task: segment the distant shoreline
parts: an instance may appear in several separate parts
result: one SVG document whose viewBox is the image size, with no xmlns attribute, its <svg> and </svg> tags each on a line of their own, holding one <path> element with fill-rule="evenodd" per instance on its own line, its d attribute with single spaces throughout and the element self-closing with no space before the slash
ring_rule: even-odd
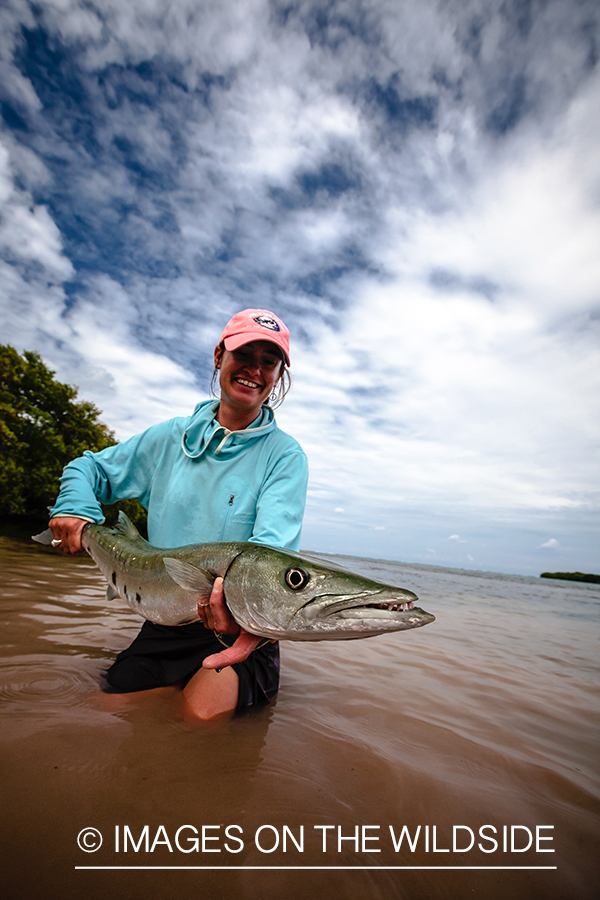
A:
<svg viewBox="0 0 600 900">
<path fill-rule="evenodd" d="M 497 576 L 536 578 L 535 573 L 511 572 L 499 572 L 488 570 L 472 568 L 466 569 L 459 566 L 453 566 L 419 562 L 407 560 L 391 560 L 375 557 L 362 557 L 355 554 L 318 551 L 301 548 L 300 552 L 306 555 L 335 561 L 342 560 L 367 560 L 371 563 L 390 563 L 430 570 L 448 571 L 477 576 Z M 0 515 L 0 537 L 10 538 L 22 543 L 31 544 L 31 535 L 47 529 L 47 518 L 23 515 Z M 600 584 L 600 575 L 579 573 L 545 572 L 538 577 L 596 584 Z"/>
<path fill-rule="evenodd" d="M 600 584 L 600 575 L 590 574 L 585 574 L 578 572 L 557 572 L 553 573 L 547 572 L 542 573 L 539 577 L 590 583 Z"/>
</svg>

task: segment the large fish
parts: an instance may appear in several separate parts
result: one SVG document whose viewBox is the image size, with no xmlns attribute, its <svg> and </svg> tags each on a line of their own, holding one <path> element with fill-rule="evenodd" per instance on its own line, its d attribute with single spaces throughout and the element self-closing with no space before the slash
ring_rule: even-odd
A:
<svg viewBox="0 0 600 900">
<path fill-rule="evenodd" d="M 270 639 L 305 641 L 354 639 L 414 628 L 433 622 L 436 617 L 413 605 L 419 599 L 412 591 L 387 585 L 353 573 L 336 565 L 289 551 L 249 542 L 196 544 L 173 549 L 158 549 L 143 539 L 128 518 L 121 512 L 115 528 L 89 524 L 83 529 L 82 544 L 108 580 L 107 599 L 123 598 L 135 613 L 153 622 L 166 625 L 178 625 L 198 620 L 197 603 L 208 602 L 215 577 L 223 577 L 226 603 L 234 619 L 249 633 Z M 50 543 L 52 535 L 49 530 L 33 537 L 41 543 Z"/>
</svg>

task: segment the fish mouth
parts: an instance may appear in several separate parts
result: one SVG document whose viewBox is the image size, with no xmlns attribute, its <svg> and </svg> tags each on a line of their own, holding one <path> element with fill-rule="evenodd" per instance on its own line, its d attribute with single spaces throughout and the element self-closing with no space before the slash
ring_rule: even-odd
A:
<svg viewBox="0 0 600 900">
<path fill-rule="evenodd" d="M 419 597 L 409 591 L 403 591 L 404 597 L 393 596 L 388 598 L 378 597 L 377 593 L 369 592 L 344 597 L 324 594 L 316 597 L 305 605 L 304 609 L 312 603 L 318 602 L 318 607 L 314 612 L 320 617 L 338 616 L 351 618 L 356 617 L 365 617 L 365 611 L 368 618 L 390 618 L 390 615 L 406 613 L 416 609 L 415 604 Z"/>
<path fill-rule="evenodd" d="M 310 631 L 322 632 L 325 636 L 336 633 L 341 640 L 339 632 L 346 632 L 346 638 L 365 636 L 417 628 L 435 621 L 435 616 L 415 605 L 419 598 L 409 590 L 386 592 L 369 591 L 354 595 L 326 594 L 318 595 L 308 602 L 298 611 L 304 620 L 304 626 Z"/>
<path fill-rule="evenodd" d="M 397 613 L 406 612 L 415 609 L 414 601 L 396 602 L 391 602 L 367 603 L 356 603 L 340 606 L 334 609 L 327 609 L 323 610 L 323 616 L 338 615 L 346 615 L 350 617 L 357 613 L 363 617 L 365 611 L 369 611 L 369 617 L 381 617 L 382 612 L 387 619 L 389 613 Z"/>
</svg>

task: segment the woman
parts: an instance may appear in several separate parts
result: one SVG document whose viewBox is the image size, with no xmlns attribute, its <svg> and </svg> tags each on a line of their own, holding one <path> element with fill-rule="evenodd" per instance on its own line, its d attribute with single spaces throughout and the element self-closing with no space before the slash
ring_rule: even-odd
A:
<svg viewBox="0 0 600 900">
<path fill-rule="evenodd" d="M 289 332 L 283 322 L 268 310 L 247 309 L 235 315 L 226 325 L 213 357 L 220 387 L 220 400 L 199 403 L 190 418 L 173 418 L 100 453 L 87 452 L 64 468 L 60 493 L 51 513 L 50 528 L 66 554 L 81 551 L 81 533 L 86 521 L 103 522 L 100 504 L 136 497 L 148 511 L 149 542 L 164 549 L 199 542 L 248 540 L 298 550 L 308 475 L 306 456 L 296 441 L 278 429 L 269 401 L 283 399 L 289 379 Z M 173 627 L 145 623 L 132 645 L 121 653 L 106 674 L 108 692 L 125 693 L 181 683 L 186 703 L 195 716 L 205 719 L 269 701 L 278 690 L 279 652 L 277 643 L 254 649 L 259 639 L 244 633 L 231 617 L 224 603 L 222 579 L 216 579 L 209 605 L 199 607 L 200 622 Z M 225 652 L 213 631 L 238 636 L 233 647 Z"/>
</svg>

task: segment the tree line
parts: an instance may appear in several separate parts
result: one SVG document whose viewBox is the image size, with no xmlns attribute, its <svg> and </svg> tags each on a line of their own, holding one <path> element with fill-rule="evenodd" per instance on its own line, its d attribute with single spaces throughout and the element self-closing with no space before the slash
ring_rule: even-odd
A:
<svg viewBox="0 0 600 900">
<path fill-rule="evenodd" d="M 600 575 L 575 572 L 546 572 L 541 573 L 540 577 L 545 578 L 552 578 L 562 580 L 578 581 L 588 583 L 600 584 Z"/>
<path fill-rule="evenodd" d="M 21 355 L 11 345 L 0 345 L 0 518 L 19 521 L 48 519 L 47 508 L 53 505 L 59 489 L 59 479 L 65 465 L 72 459 L 82 455 L 84 450 L 98 451 L 117 443 L 113 433 L 99 418 L 101 412 L 92 402 L 78 399 L 78 388 L 58 381 L 37 352 L 25 350 Z M 140 526 L 144 524 L 145 512 L 137 501 L 128 500 L 105 508 L 108 522 L 113 522 L 120 507 Z"/>
</svg>

